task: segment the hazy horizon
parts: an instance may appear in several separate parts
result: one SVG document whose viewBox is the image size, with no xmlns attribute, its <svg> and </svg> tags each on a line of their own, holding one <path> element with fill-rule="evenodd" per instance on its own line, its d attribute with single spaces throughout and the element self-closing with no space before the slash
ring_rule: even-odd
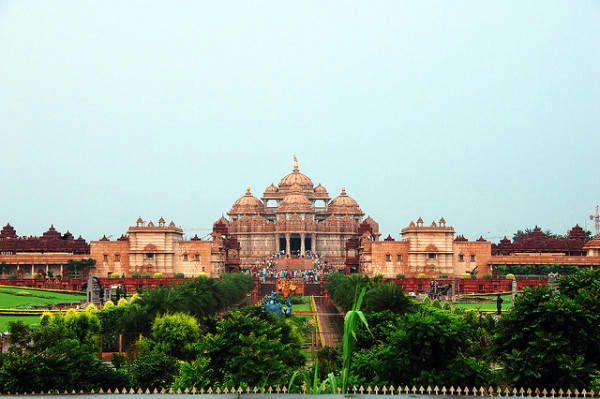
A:
<svg viewBox="0 0 600 399">
<path fill-rule="evenodd" d="M 291 172 L 295 153 L 301 172 L 325 187 L 334 199 L 343 187 L 380 226 L 382 237 L 400 238 L 400 230 L 420 217 L 428 224 L 443 217 L 456 233 L 474 241 L 481 236 L 493 242 L 535 225 L 561 235 L 576 224 L 594 232 L 590 218 L 600 200 L 598 151 L 600 146 L 600 3 L 591 0 L 531 2 L 427 1 L 325 2 L 177 2 L 0 1 L 0 122 L 3 152 L 0 200 L 0 225 L 11 224 L 20 236 L 41 235 L 52 223 L 58 231 L 96 241 L 104 235 L 117 239 L 140 217 L 156 222 L 160 217 L 183 228 L 188 238 L 209 233 L 213 225 L 249 187 L 259 199 L 267 186 Z"/>
</svg>

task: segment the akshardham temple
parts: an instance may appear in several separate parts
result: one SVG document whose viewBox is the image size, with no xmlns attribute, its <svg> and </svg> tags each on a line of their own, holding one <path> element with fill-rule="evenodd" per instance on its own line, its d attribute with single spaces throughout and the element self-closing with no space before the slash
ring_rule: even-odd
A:
<svg viewBox="0 0 600 399">
<path fill-rule="evenodd" d="M 40 274 L 65 275 L 74 261 L 93 259 L 95 263 L 94 275 L 104 277 L 114 275 L 127 276 L 160 274 L 165 277 L 181 276 L 192 277 L 203 275 L 217 277 L 226 272 L 255 271 L 274 264 L 278 270 L 306 270 L 318 267 L 330 270 L 341 269 L 373 276 L 393 277 L 482 276 L 491 274 L 498 265 L 569 265 L 581 267 L 600 267 L 600 235 L 591 240 L 582 228 L 576 225 L 560 238 L 546 236 L 538 227 L 512 241 L 505 237 L 496 245 L 481 237 L 472 241 L 459 234 L 442 218 L 427 223 L 420 217 L 401 229 L 398 240 L 389 235 L 381 241 L 378 223 L 364 213 L 355 199 L 342 186 L 339 194 L 333 198 L 322 184 L 316 184 L 299 170 L 295 157 L 292 170 L 276 184 L 269 185 L 258 199 L 248 187 L 245 194 L 235 201 L 228 212 L 213 224 L 209 239 L 200 239 L 197 235 L 189 240 L 184 239 L 184 230 L 172 221 L 167 223 L 162 217 L 156 222 L 139 219 L 115 241 L 105 236 L 88 244 L 82 237 L 76 238 L 68 231 L 62 234 L 52 226 L 41 237 L 19 236 L 9 223 L 0 232 L 0 277 L 30 278 Z"/>
<path fill-rule="evenodd" d="M 360 228 L 367 231 L 376 240 L 379 236 L 379 225 L 370 217 L 366 218 L 357 201 L 347 194 L 344 186 L 339 195 L 332 199 L 326 188 L 320 184 L 315 185 L 309 177 L 299 171 L 298 162 L 294 159 L 293 170 L 282 178 L 277 185 L 271 184 L 264 191 L 260 199 L 252 194 L 250 188 L 246 188 L 246 193 L 234 202 L 228 214 L 229 219 L 223 217 L 217 222 L 225 228 L 228 235 L 236 238 L 240 246 L 239 253 L 241 266 L 259 263 L 268 259 L 274 255 L 299 265 L 312 265 L 310 260 L 317 256 L 322 263 L 326 262 L 330 265 L 343 265 L 345 258 L 345 246 L 348 239 L 357 235 Z"/>
</svg>

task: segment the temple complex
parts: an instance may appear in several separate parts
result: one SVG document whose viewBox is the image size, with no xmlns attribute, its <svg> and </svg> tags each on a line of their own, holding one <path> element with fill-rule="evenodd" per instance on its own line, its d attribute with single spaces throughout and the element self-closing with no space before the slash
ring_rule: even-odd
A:
<svg viewBox="0 0 600 399">
<path fill-rule="evenodd" d="M 254 196 L 248 187 L 244 195 L 234 202 L 228 214 L 229 219 L 223 217 L 217 221 L 228 235 L 235 238 L 240 246 L 240 263 L 242 267 L 263 263 L 275 256 L 288 263 L 290 267 L 297 268 L 312 267 L 312 262 L 317 256 L 322 264 L 326 262 L 331 266 L 343 266 L 345 257 L 345 242 L 358 234 L 360 224 L 366 224 L 375 240 L 380 236 L 378 224 L 370 217 L 364 218 L 364 213 L 354 199 L 347 194 L 344 186 L 339 195 L 332 199 L 325 187 L 320 184 L 315 185 L 309 177 L 299 171 L 298 162 L 294 159 L 293 170 L 281 179 L 278 185 L 272 184 L 266 188 L 260 200 Z"/>
<path fill-rule="evenodd" d="M 259 199 L 248 187 L 243 195 L 233 203 L 228 213 L 214 222 L 210 239 L 202 240 L 197 236 L 184 241 L 184 230 L 172 222 L 168 223 L 162 218 L 155 222 L 139 218 L 119 239 L 111 241 L 105 236 L 88 244 L 82 237 L 75 238 L 69 231 L 62 235 L 52 226 L 40 237 L 20 237 L 9 223 L 0 232 L 0 275 L 27 278 L 40 274 L 66 275 L 73 262 L 90 258 L 95 261 L 94 276 L 176 276 L 195 277 L 201 275 L 217 277 L 226 272 L 254 271 L 274 266 L 281 271 L 304 271 L 324 267 L 329 270 L 342 269 L 372 276 L 381 275 L 386 278 L 405 277 L 440 277 L 483 276 L 492 274 L 497 266 L 516 265 L 569 265 L 583 267 L 600 267 L 600 235 L 590 241 L 582 227 L 575 226 L 563 237 L 549 237 L 538 228 L 517 237 L 512 241 L 505 237 L 497 245 L 480 237 L 473 242 L 456 233 L 443 217 L 426 225 L 421 217 L 402 228 L 398 241 L 390 235 L 381 241 L 378 223 L 366 216 L 355 199 L 349 196 L 344 186 L 333 199 L 324 185 L 316 184 L 299 170 L 295 157 L 292 171 L 280 179 L 279 183 L 267 186 Z"/>
</svg>

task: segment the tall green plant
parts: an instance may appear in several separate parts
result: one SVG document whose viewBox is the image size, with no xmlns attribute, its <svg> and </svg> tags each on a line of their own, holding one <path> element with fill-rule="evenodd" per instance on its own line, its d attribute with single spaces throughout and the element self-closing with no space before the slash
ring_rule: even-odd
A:
<svg viewBox="0 0 600 399">
<path fill-rule="evenodd" d="M 371 334 L 368 323 L 364 314 L 360 309 L 364 297 L 366 292 L 366 287 L 362 287 L 359 295 L 357 295 L 359 286 L 356 286 L 354 301 L 352 308 L 346 313 L 344 321 L 343 350 L 342 386 L 342 392 L 346 393 L 350 367 L 355 346 L 357 339 L 356 331 L 359 320 Z"/>
</svg>

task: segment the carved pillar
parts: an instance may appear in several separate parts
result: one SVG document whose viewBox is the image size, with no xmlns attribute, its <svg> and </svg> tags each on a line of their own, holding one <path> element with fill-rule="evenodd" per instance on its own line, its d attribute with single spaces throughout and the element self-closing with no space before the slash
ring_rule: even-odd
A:
<svg viewBox="0 0 600 399">
<path fill-rule="evenodd" d="M 317 241 L 317 237 L 316 233 L 313 233 L 311 239 L 311 252 L 316 253 L 317 253 L 316 245 Z"/>
<path fill-rule="evenodd" d="M 301 239 L 301 243 L 300 252 L 301 256 L 304 256 L 305 254 L 305 239 L 306 235 L 305 233 L 301 233 L 300 235 Z"/>
<path fill-rule="evenodd" d="M 291 251 L 290 238 L 290 234 L 288 233 L 285 234 L 286 244 L 286 255 L 290 255 Z"/>
<path fill-rule="evenodd" d="M 277 233 L 275 235 L 275 245 L 276 253 L 279 254 L 281 249 L 280 246 L 280 235 L 281 234 Z"/>
</svg>

